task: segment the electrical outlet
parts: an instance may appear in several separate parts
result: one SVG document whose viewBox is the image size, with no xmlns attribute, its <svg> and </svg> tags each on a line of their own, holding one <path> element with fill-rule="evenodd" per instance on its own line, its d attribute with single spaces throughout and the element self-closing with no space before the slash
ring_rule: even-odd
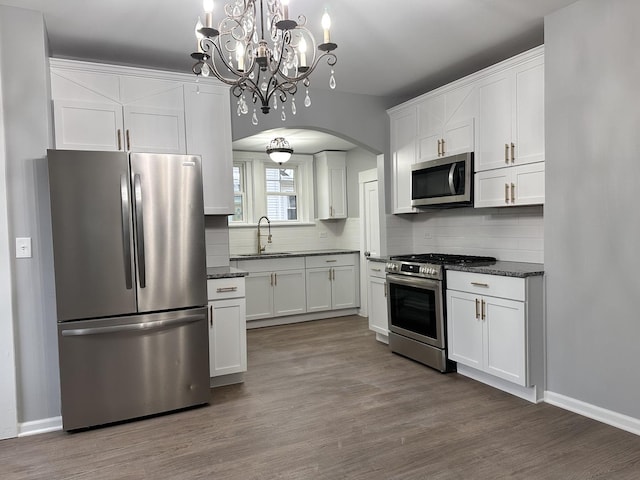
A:
<svg viewBox="0 0 640 480">
<path fill-rule="evenodd" d="M 325 231 L 320 231 L 319 234 L 319 238 L 327 238 L 327 232 Z"/>
<path fill-rule="evenodd" d="M 31 237 L 16 237 L 16 258 L 32 258 L 31 247 Z"/>
</svg>

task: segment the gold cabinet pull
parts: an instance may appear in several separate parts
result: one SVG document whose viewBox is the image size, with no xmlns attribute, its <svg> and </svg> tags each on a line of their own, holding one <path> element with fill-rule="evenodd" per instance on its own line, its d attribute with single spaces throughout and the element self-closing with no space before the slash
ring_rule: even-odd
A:
<svg viewBox="0 0 640 480">
<path fill-rule="evenodd" d="M 371 271 L 377 272 L 381 272 L 381 269 L 379 268 L 372 268 Z"/>
<path fill-rule="evenodd" d="M 509 203 L 509 184 L 507 183 L 505 183 L 505 203 Z"/>
<path fill-rule="evenodd" d="M 488 288 L 490 286 L 486 283 L 476 282 L 471 282 L 471 285 L 480 287 L 484 287 Z"/>
<path fill-rule="evenodd" d="M 277 273 L 272 274 L 274 275 L 274 286 L 278 287 L 277 286 Z"/>
<path fill-rule="evenodd" d="M 331 268 L 329 268 L 328 273 L 328 279 L 330 282 L 332 278 L 331 277 Z"/>
<path fill-rule="evenodd" d="M 273 279 L 273 275 L 275 274 L 271 273 L 270 276 L 270 286 L 273 286 L 274 284 Z"/>
<path fill-rule="evenodd" d="M 335 263 L 338 261 L 335 259 L 331 260 L 327 260 L 324 262 L 329 263 Z"/>
<path fill-rule="evenodd" d="M 209 315 L 210 327 L 213 327 L 213 305 L 209 305 Z"/>
<path fill-rule="evenodd" d="M 438 146 L 437 149 L 437 153 L 438 157 L 441 156 L 441 141 L 439 138 L 437 142 Z"/>
<path fill-rule="evenodd" d="M 515 145 L 512 141 L 511 146 L 511 162 L 514 163 L 515 161 Z"/>
<path fill-rule="evenodd" d="M 130 132 L 128 128 L 126 131 L 126 138 L 127 150 L 131 150 Z"/>
<path fill-rule="evenodd" d="M 121 134 L 121 129 L 117 129 L 117 146 L 118 150 L 120 150 L 122 149 Z"/>
<path fill-rule="evenodd" d="M 484 300 L 482 298 L 481 303 L 481 319 L 484 320 L 485 320 L 486 316 L 485 310 L 486 304 Z"/>
<path fill-rule="evenodd" d="M 506 142 L 505 145 L 505 151 L 504 155 L 505 163 L 509 164 L 509 146 Z"/>
<path fill-rule="evenodd" d="M 219 293 L 229 292 L 233 292 L 237 291 L 238 287 L 232 286 L 234 287 L 221 287 L 216 290 Z"/>
<path fill-rule="evenodd" d="M 445 154 L 445 140 L 443 139 L 441 140 L 442 150 L 442 156 L 446 155 Z"/>
<path fill-rule="evenodd" d="M 515 184 L 513 183 L 511 183 L 511 202 L 514 203 L 515 203 Z"/>
<path fill-rule="evenodd" d="M 478 319 L 479 319 L 480 315 L 479 310 L 479 301 L 476 297 L 475 302 L 475 318 Z"/>
<path fill-rule="evenodd" d="M 332 280 L 335 281 L 335 269 L 332 268 L 331 271 L 332 269 Z"/>
<path fill-rule="evenodd" d="M 387 284 L 388 283 L 384 282 L 384 297 L 387 297 Z"/>
</svg>

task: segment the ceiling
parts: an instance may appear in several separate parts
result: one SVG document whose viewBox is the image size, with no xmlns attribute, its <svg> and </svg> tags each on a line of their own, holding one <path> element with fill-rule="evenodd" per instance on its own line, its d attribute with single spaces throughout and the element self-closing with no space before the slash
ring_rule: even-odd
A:
<svg viewBox="0 0 640 480">
<path fill-rule="evenodd" d="M 391 3 L 387 0 L 290 0 L 290 16 L 306 15 L 310 28 L 317 38 L 323 34 L 319 23 L 325 7 L 332 17 L 331 40 L 338 44 L 335 74 L 339 91 L 387 97 L 391 106 L 543 43 L 543 16 L 576 1 L 572 0 L 412 0 Z M 0 4 L 42 11 L 47 29 L 51 56 L 162 69 L 189 73 L 193 63 L 188 54 L 195 49 L 194 27 L 197 17 L 203 14 L 201 0 L 0 0 Z M 311 77 L 313 88 L 328 88 L 329 67 L 321 64 Z M 214 21 L 219 21 L 223 4 L 233 0 L 215 0 Z"/>
</svg>

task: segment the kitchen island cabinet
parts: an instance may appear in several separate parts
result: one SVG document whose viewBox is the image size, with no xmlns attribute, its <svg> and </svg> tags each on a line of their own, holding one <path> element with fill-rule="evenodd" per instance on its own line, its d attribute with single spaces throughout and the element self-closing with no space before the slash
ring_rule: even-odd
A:
<svg viewBox="0 0 640 480">
<path fill-rule="evenodd" d="M 544 388 L 543 315 L 543 276 L 534 275 L 517 278 L 479 273 L 448 270 L 446 274 L 447 282 L 446 298 L 447 304 L 447 342 L 449 359 L 458 362 L 458 372 L 472 377 L 534 402 L 541 400 Z"/>
</svg>

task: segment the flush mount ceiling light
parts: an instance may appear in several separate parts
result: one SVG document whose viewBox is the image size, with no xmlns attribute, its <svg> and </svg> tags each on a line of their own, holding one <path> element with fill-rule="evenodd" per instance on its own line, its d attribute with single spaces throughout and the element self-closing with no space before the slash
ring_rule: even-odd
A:
<svg viewBox="0 0 640 480">
<path fill-rule="evenodd" d="M 231 0 L 224 7 L 225 18 L 213 29 L 213 0 L 204 0 L 205 25 L 198 19 L 195 29 L 198 51 L 190 55 L 197 61 L 192 69 L 195 74 L 206 77 L 212 74 L 221 81 L 231 86 L 231 91 L 237 99 L 237 114 L 241 115 L 249 113 L 247 94 L 253 103 L 258 105 L 265 114 L 278 108 L 278 102 L 282 103 L 281 120 L 286 120 L 284 105 L 291 98 L 291 114 L 296 115 L 295 97 L 298 82 L 302 82 L 306 89 L 304 102 L 305 108 L 311 105 L 308 88 L 310 84 L 309 76 L 324 57 L 331 68 L 338 60 L 333 52 L 338 46 L 330 40 L 331 19 L 326 11 L 322 18 L 323 42 L 316 47 L 315 38 L 306 26 L 306 17 L 300 14 L 295 21 L 289 18 L 289 0 Z M 332 90 L 336 87 L 334 71 L 332 67 L 329 84 Z M 258 118 L 254 107 L 252 118 L 252 124 L 258 125 Z M 256 14 L 259 5 L 261 15 Z"/>
<path fill-rule="evenodd" d="M 288 142 L 285 138 L 281 137 L 276 137 L 271 141 L 267 147 L 266 151 L 269 156 L 271 160 L 281 165 L 289 160 L 293 152 L 293 150 Z"/>
</svg>

